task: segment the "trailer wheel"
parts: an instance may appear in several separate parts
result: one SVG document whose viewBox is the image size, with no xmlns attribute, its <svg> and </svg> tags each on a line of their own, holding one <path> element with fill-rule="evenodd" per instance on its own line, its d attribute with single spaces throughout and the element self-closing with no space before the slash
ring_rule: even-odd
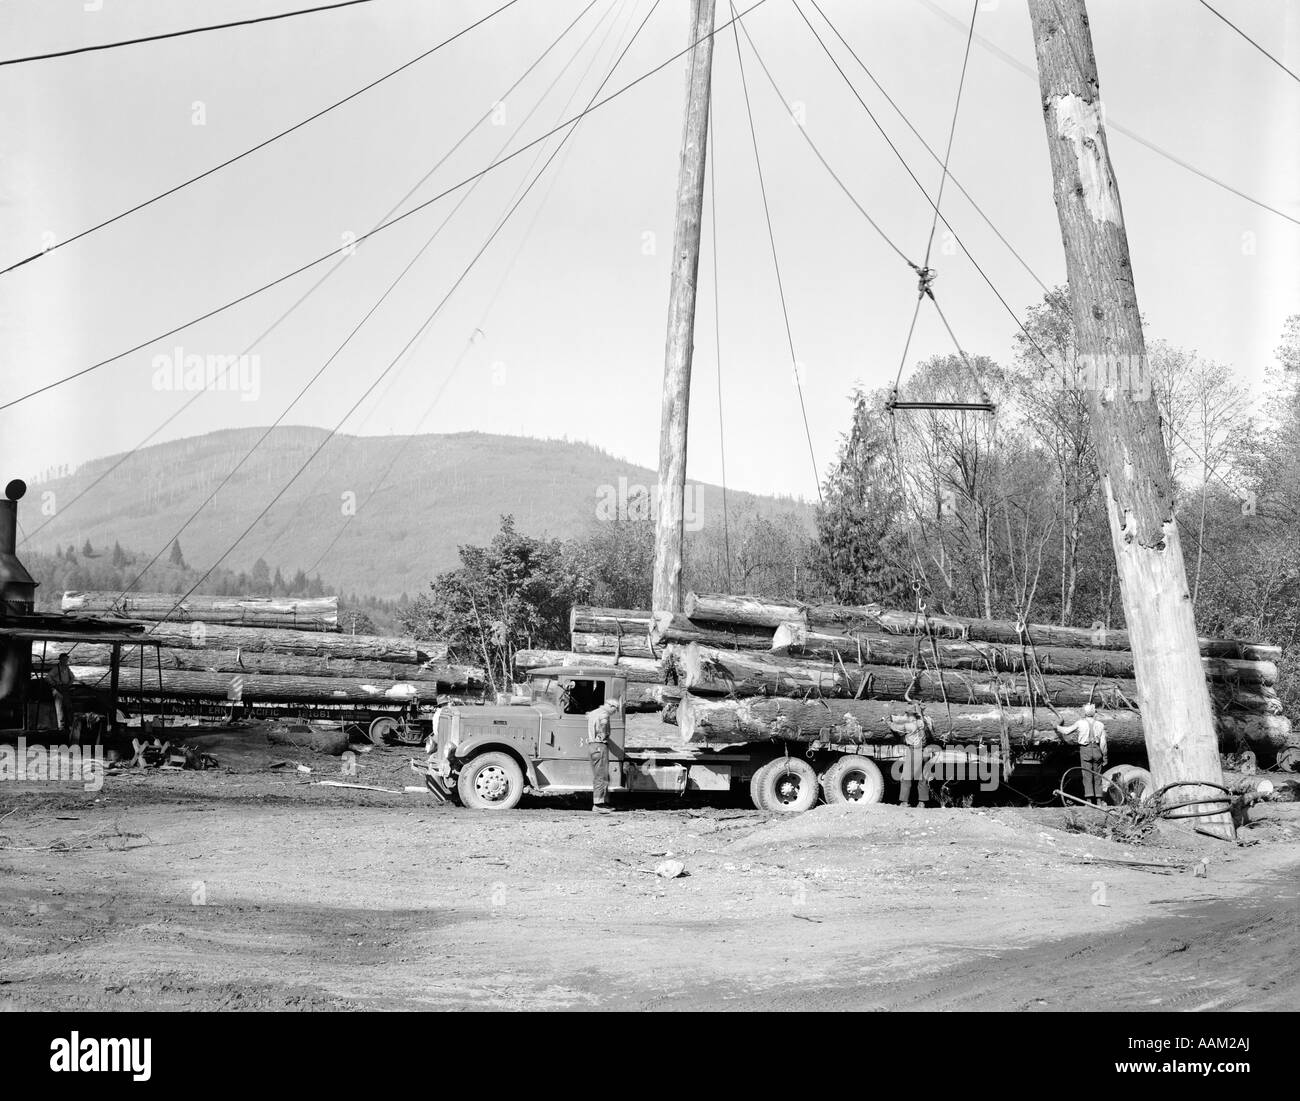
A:
<svg viewBox="0 0 1300 1101">
<path fill-rule="evenodd" d="M 399 728 L 397 721 L 390 716 L 379 716 L 372 721 L 368 729 L 368 735 L 372 745 L 386 745 L 391 736 L 395 735 Z"/>
<path fill-rule="evenodd" d="M 457 790 L 463 805 L 471 809 L 492 810 L 506 810 L 514 808 L 520 801 L 524 788 L 523 771 L 513 757 L 503 752 L 495 751 L 486 753 L 472 759 L 461 769 L 457 782 Z"/>
<path fill-rule="evenodd" d="M 1151 798 L 1154 792 L 1153 780 L 1149 771 L 1138 766 L 1121 764 L 1106 770 L 1102 775 L 1105 786 L 1102 793 L 1108 802 L 1120 803 L 1130 797 L 1136 798 L 1138 802 L 1145 803 Z"/>
<path fill-rule="evenodd" d="M 810 809 L 816 804 L 819 792 L 816 773 L 810 764 L 800 758 L 780 757 L 765 764 L 755 773 L 751 786 L 751 792 L 757 790 L 758 797 L 755 801 L 763 810 L 784 813 L 795 813 Z"/>
<path fill-rule="evenodd" d="M 882 802 L 884 790 L 884 778 L 875 761 L 867 757 L 859 755 L 844 755 L 826 769 L 820 778 L 827 804 L 846 804 L 864 805 Z"/>
</svg>

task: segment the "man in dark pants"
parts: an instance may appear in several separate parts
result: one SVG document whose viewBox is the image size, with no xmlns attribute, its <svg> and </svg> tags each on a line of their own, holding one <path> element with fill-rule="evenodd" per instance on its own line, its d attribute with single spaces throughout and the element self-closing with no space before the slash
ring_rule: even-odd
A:
<svg viewBox="0 0 1300 1101">
<path fill-rule="evenodd" d="M 1085 800 L 1093 804 L 1103 803 L 1105 785 L 1101 776 L 1107 766 L 1108 750 L 1104 724 L 1095 717 L 1096 707 L 1090 703 L 1083 707 L 1083 717 L 1072 724 L 1056 726 L 1056 731 L 1063 736 L 1075 736 L 1079 750 Z"/>
<path fill-rule="evenodd" d="M 611 718 L 618 710 L 618 700 L 609 700 L 587 713 L 589 757 L 593 775 L 593 796 L 592 811 L 608 813 L 613 810 L 607 803 L 610 758 L 608 741 L 610 736 Z"/>
<path fill-rule="evenodd" d="M 914 704 L 911 717 L 890 719 L 890 728 L 895 733 L 903 735 L 905 752 L 896 765 L 896 776 L 900 781 L 899 806 L 909 806 L 914 785 L 916 790 L 918 806 L 923 807 L 930 801 L 930 788 L 925 771 L 926 757 L 925 748 L 932 729 L 932 722 L 919 704 Z"/>
</svg>

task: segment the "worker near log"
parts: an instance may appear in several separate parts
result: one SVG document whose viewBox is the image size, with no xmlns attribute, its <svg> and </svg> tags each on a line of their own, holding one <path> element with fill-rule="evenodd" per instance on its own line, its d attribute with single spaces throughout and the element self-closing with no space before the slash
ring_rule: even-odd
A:
<svg viewBox="0 0 1300 1101">
<path fill-rule="evenodd" d="M 916 790 L 917 806 L 923 807 L 929 802 L 930 794 L 928 779 L 926 775 L 927 743 L 933 731 L 932 721 L 925 713 L 920 704 L 914 704 L 912 715 L 905 717 L 898 717 L 890 719 L 890 727 L 893 732 L 904 736 L 904 753 L 895 766 L 895 774 L 900 783 L 899 806 L 912 806 L 912 789 Z"/>
<path fill-rule="evenodd" d="M 611 731 L 611 717 L 619 710 L 619 700 L 608 700 L 587 714 L 589 758 L 592 770 L 593 796 L 592 808 L 593 812 L 608 813 L 613 810 L 608 803 L 609 762 L 609 739 Z"/>
<path fill-rule="evenodd" d="M 1064 737 L 1074 737 L 1078 746 L 1085 798 L 1090 803 L 1098 805 L 1103 801 L 1104 782 L 1101 774 L 1107 768 L 1108 750 L 1104 723 L 1096 717 L 1096 706 L 1090 703 L 1083 706 L 1083 717 L 1071 724 L 1056 726 L 1056 732 Z"/>
<path fill-rule="evenodd" d="M 64 734 L 68 734 L 73 715 L 72 706 L 72 690 L 77 682 L 70 666 L 68 653 L 64 652 L 59 655 L 56 667 L 45 675 L 44 679 L 51 687 L 57 722 L 60 732 Z"/>
</svg>

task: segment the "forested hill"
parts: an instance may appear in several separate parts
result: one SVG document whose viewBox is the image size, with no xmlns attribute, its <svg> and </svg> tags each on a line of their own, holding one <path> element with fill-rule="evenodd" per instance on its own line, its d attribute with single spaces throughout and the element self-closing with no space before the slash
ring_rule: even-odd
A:
<svg viewBox="0 0 1300 1101">
<path fill-rule="evenodd" d="M 421 591 L 437 571 L 455 566 L 459 544 L 489 542 L 503 514 L 513 514 L 519 531 L 562 538 L 581 537 L 621 507 L 636 512 L 645 499 L 637 494 L 656 484 L 655 473 L 585 444 L 475 433 L 414 437 L 335 437 L 224 563 L 236 571 L 249 570 L 259 558 L 289 574 L 302 569 L 340 591 L 385 597 Z M 68 475 L 34 479 L 20 514 L 32 549 L 48 552 L 71 546 L 111 550 L 115 542 L 136 552 L 168 551 L 171 537 L 252 446 L 263 429 L 221 431 L 152 446 L 136 452 L 78 501 L 73 500 L 122 457 L 114 456 L 87 463 Z M 179 538 L 186 563 L 205 568 L 229 547 L 321 442 L 325 430 L 283 426 L 275 430 Z M 730 515 L 796 514 L 811 526 L 811 509 L 800 502 L 729 492 Z M 708 529 L 721 526 L 721 490 L 708 485 L 694 488 L 688 497 L 688 525 Z"/>
</svg>

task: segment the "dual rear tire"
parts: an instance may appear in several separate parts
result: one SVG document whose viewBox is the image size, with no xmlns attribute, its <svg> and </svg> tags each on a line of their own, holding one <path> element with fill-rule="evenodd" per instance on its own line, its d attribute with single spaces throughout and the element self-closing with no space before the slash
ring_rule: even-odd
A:
<svg viewBox="0 0 1300 1101">
<path fill-rule="evenodd" d="M 779 757 L 768 762 L 754 772 L 750 785 L 751 800 L 757 809 L 780 813 L 796 813 L 812 809 L 823 791 L 826 803 L 863 805 L 880 802 L 883 796 L 884 780 L 879 768 L 872 759 L 857 755 L 846 755 L 839 758 L 819 777 L 811 764 L 801 758 Z"/>
</svg>

